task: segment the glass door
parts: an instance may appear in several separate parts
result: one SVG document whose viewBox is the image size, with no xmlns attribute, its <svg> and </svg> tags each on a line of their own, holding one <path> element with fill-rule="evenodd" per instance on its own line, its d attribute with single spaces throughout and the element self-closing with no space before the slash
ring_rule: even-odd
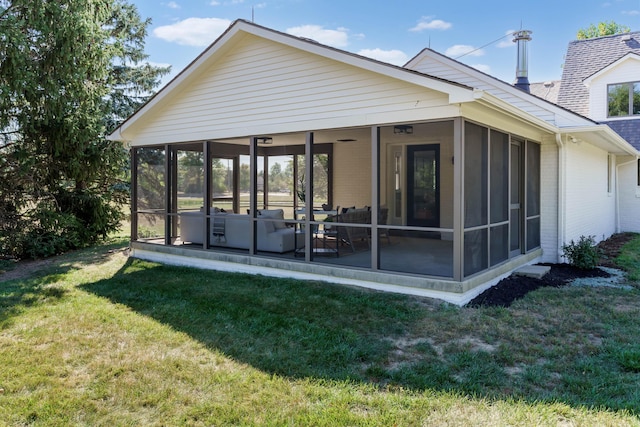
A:
<svg viewBox="0 0 640 427">
<path fill-rule="evenodd" d="M 435 144 L 428 145 L 412 145 L 407 147 L 407 226 L 439 227 L 440 219 L 439 175 L 439 145 Z"/>
</svg>

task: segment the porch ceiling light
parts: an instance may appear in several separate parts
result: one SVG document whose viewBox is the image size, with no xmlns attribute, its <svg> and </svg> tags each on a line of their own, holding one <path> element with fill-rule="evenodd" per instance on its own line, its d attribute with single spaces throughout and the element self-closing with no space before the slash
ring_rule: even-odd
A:
<svg viewBox="0 0 640 427">
<path fill-rule="evenodd" d="M 395 125 L 394 128 L 394 134 L 413 134 L 413 126 L 409 125 Z"/>
<path fill-rule="evenodd" d="M 261 137 L 256 137 L 256 140 L 258 144 L 264 144 L 266 145 L 271 144 L 273 143 L 273 139 L 270 137 L 263 136 Z"/>
</svg>

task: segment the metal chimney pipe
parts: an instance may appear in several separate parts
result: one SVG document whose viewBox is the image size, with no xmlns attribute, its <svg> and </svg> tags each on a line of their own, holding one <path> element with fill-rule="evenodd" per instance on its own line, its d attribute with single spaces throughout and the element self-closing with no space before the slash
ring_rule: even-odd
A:
<svg viewBox="0 0 640 427">
<path fill-rule="evenodd" d="M 520 89 L 528 93 L 530 92 L 530 84 L 528 78 L 528 58 L 527 45 L 531 38 L 532 31 L 526 30 L 515 31 L 513 41 L 517 43 L 517 58 L 516 77 L 515 86 Z"/>
</svg>

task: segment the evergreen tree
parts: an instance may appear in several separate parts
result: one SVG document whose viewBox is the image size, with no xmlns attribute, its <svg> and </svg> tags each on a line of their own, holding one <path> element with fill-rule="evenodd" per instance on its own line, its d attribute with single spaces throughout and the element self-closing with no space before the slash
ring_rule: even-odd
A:
<svg viewBox="0 0 640 427">
<path fill-rule="evenodd" d="M 147 100 L 167 69 L 141 65 L 146 58 L 143 49 L 148 21 L 142 21 L 134 6 L 121 0 L 0 0 L 0 172 L 0 256 L 42 257 L 94 243 L 119 227 L 123 215 L 122 207 L 128 198 L 125 173 L 128 157 L 121 143 L 105 140 L 107 132 Z"/>
</svg>

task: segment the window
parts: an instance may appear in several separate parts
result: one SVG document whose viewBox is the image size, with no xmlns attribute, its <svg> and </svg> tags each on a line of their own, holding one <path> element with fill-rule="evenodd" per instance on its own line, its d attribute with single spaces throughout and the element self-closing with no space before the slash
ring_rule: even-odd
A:
<svg viewBox="0 0 640 427">
<path fill-rule="evenodd" d="M 631 82 L 627 83 L 608 85 L 608 117 L 622 117 L 636 115 L 640 115 L 640 82 Z"/>
</svg>

